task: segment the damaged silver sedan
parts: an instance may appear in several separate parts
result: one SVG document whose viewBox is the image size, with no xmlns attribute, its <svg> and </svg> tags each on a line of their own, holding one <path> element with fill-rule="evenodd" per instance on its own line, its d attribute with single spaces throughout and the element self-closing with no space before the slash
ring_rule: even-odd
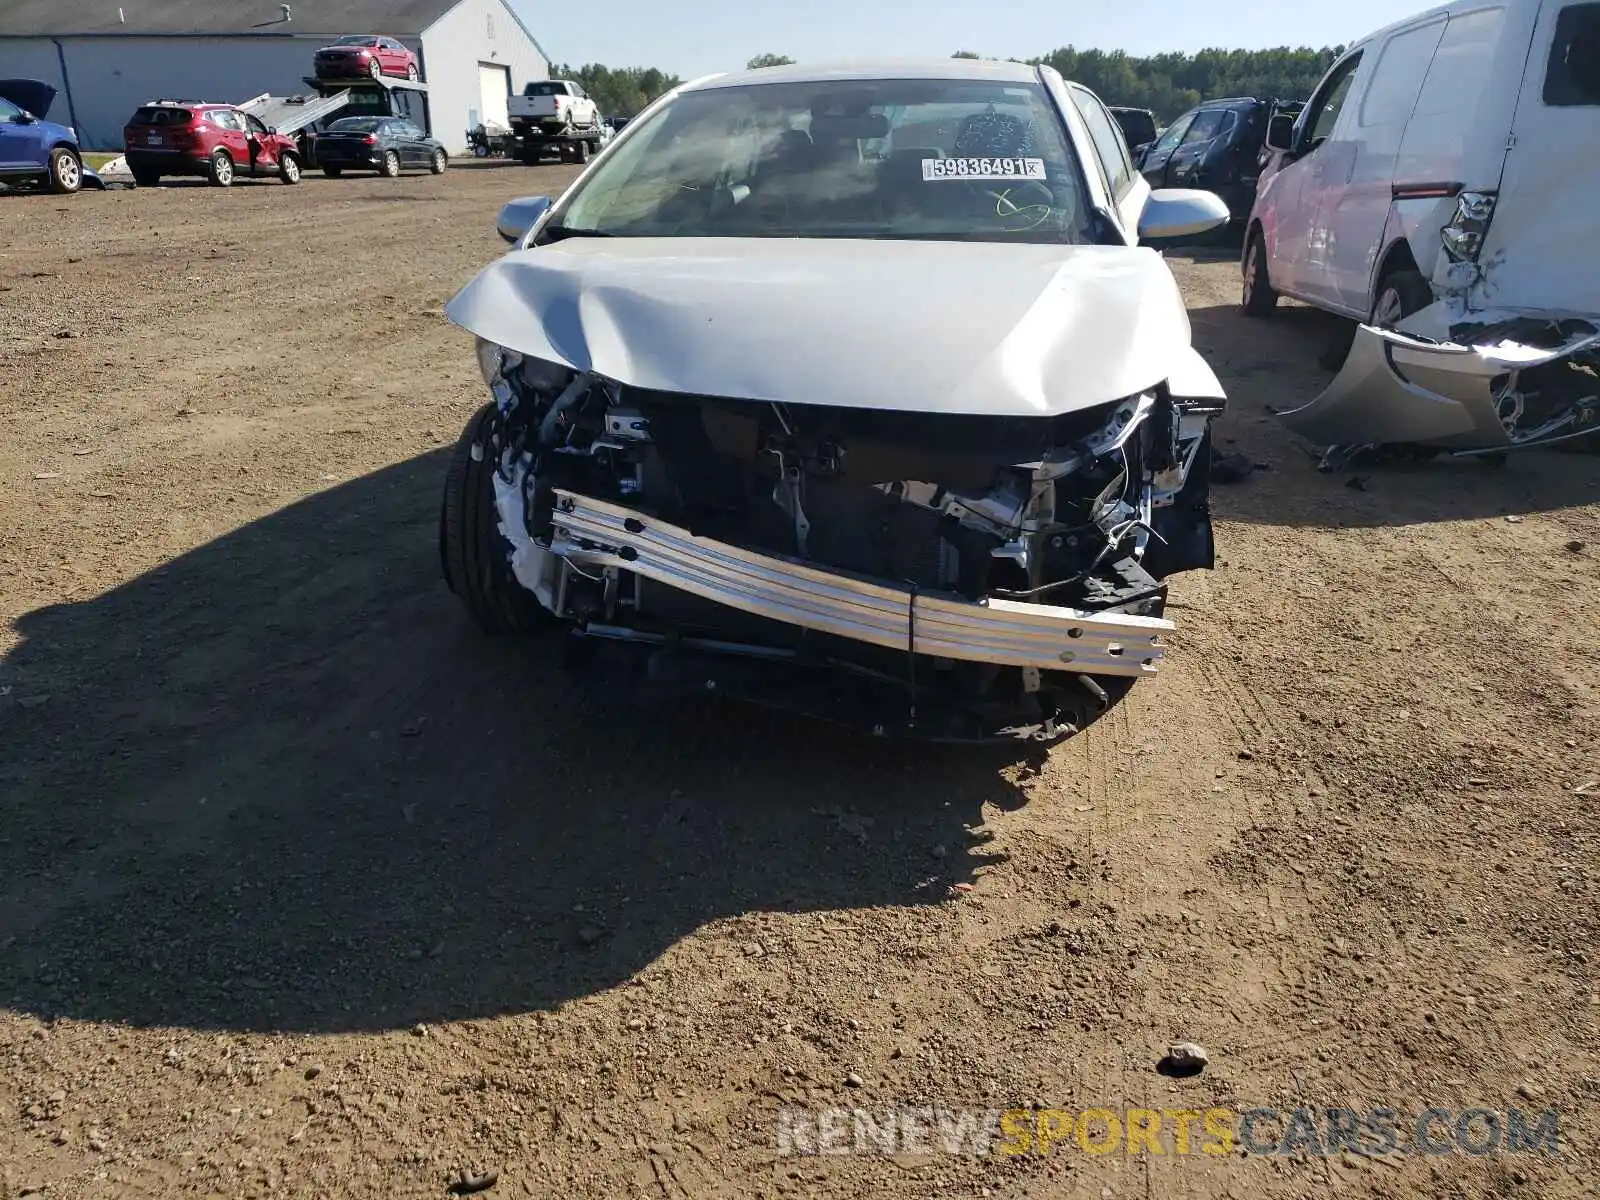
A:
<svg viewBox="0 0 1600 1200">
<path fill-rule="evenodd" d="M 1225 222 L 1226 206 L 1206 193 L 1149 192 L 1099 99 L 1042 67 L 949 60 L 908 68 L 774 69 L 686 84 L 633 121 L 559 201 L 514 201 L 500 221 L 514 248 L 459 292 L 446 313 L 474 335 L 492 400 L 470 421 L 446 480 L 439 541 L 447 582 L 488 632 L 565 628 L 579 647 L 623 650 L 640 683 L 741 697 L 897 734 L 939 739 L 1050 738 L 1073 730 L 1132 680 L 1154 673 L 1166 650 L 1166 578 L 1213 562 L 1208 496 L 1211 421 L 1225 406 L 1218 380 L 1190 346 L 1187 314 L 1170 270 L 1139 238 L 1191 234 Z"/>
</svg>

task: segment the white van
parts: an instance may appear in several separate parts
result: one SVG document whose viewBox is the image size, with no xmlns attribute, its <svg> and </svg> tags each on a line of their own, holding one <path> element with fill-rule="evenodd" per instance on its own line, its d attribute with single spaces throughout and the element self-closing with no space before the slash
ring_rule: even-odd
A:
<svg viewBox="0 0 1600 1200">
<path fill-rule="evenodd" d="M 1271 154 L 1245 234 L 1243 308 L 1248 316 L 1266 316 L 1283 294 L 1362 323 L 1340 376 L 1325 395 L 1286 419 L 1303 433 L 1333 443 L 1419 442 L 1451 449 L 1492 450 L 1583 434 L 1600 423 L 1600 386 L 1589 371 L 1600 348 L 1600 3 L 1594 0 L 1457 0 L 1363 38 L 1333 65 L 1298 118 L 1276 118 L 1267 136 Z"/>
</svg>

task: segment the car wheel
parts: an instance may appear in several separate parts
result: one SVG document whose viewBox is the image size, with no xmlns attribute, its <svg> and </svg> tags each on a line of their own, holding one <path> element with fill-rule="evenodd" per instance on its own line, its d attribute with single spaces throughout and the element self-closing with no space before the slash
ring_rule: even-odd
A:
<svg viewBox="0 0 1600 1200">
<path fill-rule="evenodd" d="M 279 168 L 280 180 L 287 185 L 294 185 L 300 183 L 302 176 L 302 170 L 301 165 L 297 157 L 291 154 L 285 154 L 280 157 Z"/>
<path fill-rule="evenodd" d="M 64 147 L 51 150 L 48 161 L 48 177 L 51 191 L 61 194 L 71 194 L 80 190 L 83 180 L 83 171 L 81 161 L 73 151 Z"/>
<path fill-rule="evenodd" d="M 490 634 L 523 634 L 551 624 L 553 617 L 513 577 L 509 563 L 511 545 L 501 533 L 494 497 L 493 478 L 499 452 L 487 442 L 496 406 L 489 404 L 478 411 L 467 425 L 452 454 L 441 507 L 439 540 L 442 573 L 449 588 L 460 598 L 479 627 Z"/>
<path fill-rule="evenodd" d="M 401 163 L 397 152 L 391 150 L 385 152 L 382 163 L 381 174 L 388 178 L 397 178 L 401 172 Z"/>
<path fill-rule="evenodd" d="M 1411 268 L 1403 268 L 1387 274 L 1377 288 L 1370 322 L 1378 328 L 1393 329 L 1405 318 L 1421 310 L 1434 302 L 1433 290 L 1420 272 Z"/>
<path fill-rule="evenodd" d="M 381 78 L 383 74 L 382 63 L 375 58 L 370 61 L 368 71 L 369 75 L 375 79 Z"/>
<path fill-rule="evenodd" d="M 415 82 L 419 80 L 420 76 L 418 68 L 414 62 L 407 66 L 406 76 L 408 80 Z"/>
<path fill-rule="evenodd" d="M 230 156 L 224 150 L 217 150 L 210 157 L 208 164 L 208 180 L 212 185 L 220 187 L 229 187 L 233 183 L 235 174 L 235 166 Z"/>
<path fill-rule="evenodd" d="M 136 187 L 154 187 L 158 185 L 162 176 L 157 172 L 141 170 L 132 172 Z"/>
<path fill-rule="evenodd" d="M 335 165 L 325 165 L 322 169 L 323 173 L 327 178 L 334 179 L 340 178 L 343 172 L 343 168 Z"/>
<path fill-rule="evenodd" d="M 1246 246 L 1243 268 L 1242 310 L 1247 317 L 1263 317 L 1269 315 L 1277 305 L 1278 296 L 1271 284 L 1263 238 L 1260 232 L 1256 231 L 1249 236 Z"/>
<path fill-rule="evenodd" d="M 430 167 L 431 172 L 436 175 L 441 174 L 446 170 L 447 164 L 447 157 L 446 152 L 442 149 L 435 149 L 431 160 Z"/>
<path fill-rule="evenodd" d="M 586 140 L 580 140 L 574 144 L 572 149 L 573 161 L 578 164 L 584 164 L 588 162 L 591 155 L 591 143 Z"/>
</svg>

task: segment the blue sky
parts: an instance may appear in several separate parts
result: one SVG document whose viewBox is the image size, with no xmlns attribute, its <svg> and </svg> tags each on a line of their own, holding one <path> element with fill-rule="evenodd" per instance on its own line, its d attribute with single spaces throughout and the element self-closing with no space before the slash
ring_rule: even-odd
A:
<svg viewBox="0 0 1600 1200">
<path fill-rule="evenodd" d="M 743 66 L 747 59 L 762 52 L 785 54 L 802 61 L 873 55 L 946 55 L 960 48 L 998 56 L 1028 57 L 1068 44 L 1148 54 L 1166 50 L 1194 51 L 1209 46 L 1259 48 L 1283 45 L 1325 45 L 1350 41 L 1438 0 L 1350 0 L 1302 8 L 1282 0 L 1223 0 L 1215 5 L 1186 0 L 1109 0 L 1077 4 L 1056 0 L 699 0 L 680 4 L 633 0 L 558 5 L 532 0 L 512 0 L 537 38 L 557 61 L 601 62 L 611 66 L 655 66 L 686 77 Z"/>
</svg>

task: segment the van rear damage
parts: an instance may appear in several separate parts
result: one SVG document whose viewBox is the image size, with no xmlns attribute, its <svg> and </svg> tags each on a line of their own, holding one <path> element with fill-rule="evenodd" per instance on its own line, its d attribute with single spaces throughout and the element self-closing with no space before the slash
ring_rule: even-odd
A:
<svg viewBox="0 0 1600 1200">
<path fill-rule="evenodd" d="M 1431 282 L 1436 302 L 1385 330 L 1374 323 L 1359 325 L 1344 366 L 1327 390 L 1309 404 L 1282 415 L 1289 427 L 1313 440 L 1342 449 L 1398 443 L 1421 445 L 1459 454 L 1482 454 L 1600 436 L 1600 254 L 1597 250 L 1594 198 L 1600 191 L 1600 4 L 1547 3 L 1539 14 L 1501 175 L 1495 186 L 1480 189 L 1455 184 L 1455 213 L 1439 232 L 1441 250 Z"/>
</svg>

